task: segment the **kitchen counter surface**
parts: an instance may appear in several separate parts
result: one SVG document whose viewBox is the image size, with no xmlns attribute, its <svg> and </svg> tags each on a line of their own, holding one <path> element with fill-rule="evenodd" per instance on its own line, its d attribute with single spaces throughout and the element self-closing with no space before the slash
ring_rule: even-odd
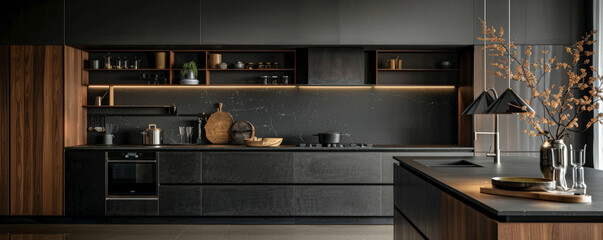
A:
<svg viewBox="0 0 603 240">
<path fill-rule="evenodd" d="M 452 157 L 448 158 L 436 157 L 395 157 L 401 166 L 448 194 L 492 218 L 504 222 L 541 222 L 545 221 L 558 222 L 603 222 L 603 184 L 603 171 L 590 168 L 585 168 L 586 181 L 588 194 L 592 195 L 592 203 L 564 203 L 484 194 L 480 193 L 480 186 L 491 186 L 491 177 L 501 176 L 541 177 L 539 166 L 539 159 L 526 157 L 505 157 L 501 159 L 502 164 L 494 165 L 491 158 L 466 158 Z M 428 167 L 415 160 L 443 160 L 445 159 L 453 160 L 462 159 L 479 164 L 484 167 Z M 571 165 L 568 171 L 568 185 L 571 185 Z"/>
<path fill-rule="evenodd" d="M 141 151 L 145 150 L 162 151 L 305 151 L 348 152 L 385 152 L 389 151 L 402 152 L 408 151 L 409 152 L 473 152 L 474 148 L 472 147 L 457 147 L 423 146 L 405 146 L 383 145 L 376 145 L 370 148 L 364 147 L 360 147 L 354 148 L 350 147 L 340 148 L 314 147 L 298 147 L 294 145 L 282 145 L 278 147 L 248 147 L 244 145 L 161 145 L 157 146 L 135 145 L 77 145 L 79 146 L 66 147 L 67 150 L 99 150 L 103 151 L 112 150 L 126 150 Z"/>
</svg>

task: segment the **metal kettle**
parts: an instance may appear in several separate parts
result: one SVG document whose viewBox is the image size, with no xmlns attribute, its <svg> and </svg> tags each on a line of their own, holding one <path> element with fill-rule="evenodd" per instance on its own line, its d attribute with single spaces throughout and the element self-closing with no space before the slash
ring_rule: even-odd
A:
<svg viewBox="0 0 603 240">
<path fill-rule="evenodd" d="M 142 144 L 145 145 L 161 145 L 163 140 L 162 135 L 162 130 L 161 128 L 157 128 L 156 124 L 149 124 L 149 127 L 141 132 L 142 136 Z"/>
</svg>

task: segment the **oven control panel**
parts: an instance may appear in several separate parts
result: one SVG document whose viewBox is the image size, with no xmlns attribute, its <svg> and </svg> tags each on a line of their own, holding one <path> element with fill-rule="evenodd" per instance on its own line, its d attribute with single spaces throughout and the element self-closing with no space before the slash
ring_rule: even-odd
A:
<svg viewBox="0 0 603 240">
<path fill-rule="evenodd" d="M 155 152 L 108 152 L 107 155 L 107 159 L 110 160 L 156 160 L 157 158 L 157 153 Z"/>
</svg>

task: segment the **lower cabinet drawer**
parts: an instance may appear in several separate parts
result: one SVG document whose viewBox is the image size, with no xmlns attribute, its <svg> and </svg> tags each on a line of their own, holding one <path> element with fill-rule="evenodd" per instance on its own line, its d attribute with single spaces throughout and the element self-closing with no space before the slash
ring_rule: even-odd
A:
<svg viewBox="0 0 603 240">
<path fill-rule="evenodd" d="M 106 200 L 106 215 L 109 216 L 158 216 L 158 200 Z"/>
<path fill-rule="evenodd" d="M 420 233 L 403 217 L 401 213 L 396 210 L 394 210 L 394 240 L 422 240 L 424 239 Z"/>
<path fill-rule="evenodd" d="M 159 189 L 159 216 L 201 216 L 202 187 L 198 185 L 169 186 L 171 185 L 164 186 L 162 185 Z"/>
<path fill-rule="evenodd" d="M 382 186 L 295 186 L 295 216 L 382 216 L 382 211 L 381 205 L 382 203 Z"/>
<path fill-rule="evenodd" d="M 293 215 L 293 196 L 294 186 L 279 186 L 275 185 L 257 186 L 247 186 L 243 185 L 227 186 L 222 185 L 220 186 L 204 186 L 202 196 L 202 211 L 204 216 L 289 216 Z"/>
</svg>

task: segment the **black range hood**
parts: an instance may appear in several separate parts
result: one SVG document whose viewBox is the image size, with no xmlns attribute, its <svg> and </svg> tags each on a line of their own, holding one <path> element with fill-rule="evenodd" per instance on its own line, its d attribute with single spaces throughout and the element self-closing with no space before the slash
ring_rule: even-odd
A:
<svg viewBox="0 0 603 240">
<path fill-rule="evenodd" d="M 364 50 L 363 48 L 340 47 L 342 48 L 308 48 L 308 85 L 331 85 L 336 86 L 365 85 L 365 73 Z"/>
</svg>

